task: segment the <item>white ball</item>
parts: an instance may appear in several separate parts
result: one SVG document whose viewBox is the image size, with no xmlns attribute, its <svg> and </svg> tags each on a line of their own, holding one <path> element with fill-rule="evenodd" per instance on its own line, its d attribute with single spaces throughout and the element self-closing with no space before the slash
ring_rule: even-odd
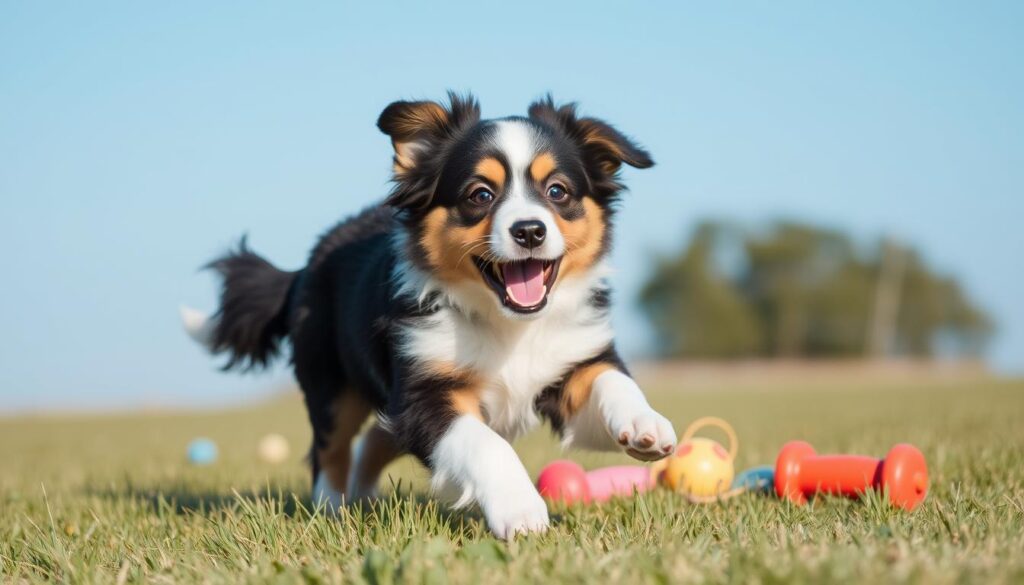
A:
<svg viewBox="0 0 1024 585">
<path fill-rule="evenodd" d="M 258 447 L 258 454 L 261 459 L 269 463 L 281 463 L 288 459 L 290 450 L 288 441 L 282 436 L 275 433 L 264 436 L 260 441 Z"/>
</svg>

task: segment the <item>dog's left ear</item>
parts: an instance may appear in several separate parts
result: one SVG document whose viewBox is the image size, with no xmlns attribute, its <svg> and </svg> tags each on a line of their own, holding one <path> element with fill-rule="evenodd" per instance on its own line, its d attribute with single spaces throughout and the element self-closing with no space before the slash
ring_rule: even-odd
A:
<svg viewBox="0 0 1024 585">
<path fill-rule="evenodd" d="M 652 167 L 654 163 L 649 153 L 612 126 L 596 118 L 577 116 L 576 104 L 571 103 L 560 106 L 555 105 L 550 95 L 534 103 L 529 108 L 529 117 L 565 132 L 578 143 L 587 161 L 607 176 L 613 176 L 619 169 L 622 163 L 641 169 Z"/>
<path fill-rule="evenodd" d="M 480 119 L 479 103 L 471 95 L 461 96 L 449 91 L 449 103 L 447 107 L 434 101 L 396 101 L 387 106 L 380 116 L 377 123 L 379 130 L 391 137 L 394 150 L 394 175 L 396 186 L 388 200 L 389 204 L 402 208 L 424 207 L 432 198 L 445 144 L 459 134 L 463 129 Z"/>
</svg>

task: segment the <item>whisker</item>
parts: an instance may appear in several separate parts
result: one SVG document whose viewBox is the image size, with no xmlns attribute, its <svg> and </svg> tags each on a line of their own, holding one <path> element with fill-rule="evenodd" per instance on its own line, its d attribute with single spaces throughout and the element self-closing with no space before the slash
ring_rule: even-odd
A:
<svg viewBox="0 0 1024 585">
<path fill-rule="evenodd" d="M 582 248 L 582 245 L 573 242 L 566 239 L 565 243 L 568 249 L 568 251 L 576 251 Z"/>
<path fill-rule="evenodd" d="M 455 267 L 458 268 L 463 260 L 469 255 L 474 252 L 475 249 L 479 246 L 484 246 L 488 244 L 485 242 L 476 242 L 476 244 L 468 249 L 462 254 L 457 262 Z"/>
<path fill-rule="evenodd" d="M 460 247 L 464 249 L 469 246 L 474 246 L 481 243 L 486 243 L 488 236 L 482 236 L 482 237 L 471 240 L 467 242 L 462 243 Z"/>
</svg>

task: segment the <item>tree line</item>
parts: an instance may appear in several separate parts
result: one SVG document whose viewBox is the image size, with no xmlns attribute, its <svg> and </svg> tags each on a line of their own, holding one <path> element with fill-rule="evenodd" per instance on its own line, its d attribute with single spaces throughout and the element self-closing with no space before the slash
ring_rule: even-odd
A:
<svg viewBox="0 0 1024 585">
<path fill-rule="evenodd" d="M 797 222 L 779 222 L 757 229 L 714 220 L 701 223 L 680 253 L 659 259 L 639 298 L 641 308 L 655 330 L 663 357 L 710 358 L 768 357 L 937 356 L 974 357 L 981 354 L 994 331 L 991 317 L 971 300 L 954 277 L 934 272 L 917 249 L 883 238 L 859 249 L 851 238 L 842 232 Z"/>
</svg>

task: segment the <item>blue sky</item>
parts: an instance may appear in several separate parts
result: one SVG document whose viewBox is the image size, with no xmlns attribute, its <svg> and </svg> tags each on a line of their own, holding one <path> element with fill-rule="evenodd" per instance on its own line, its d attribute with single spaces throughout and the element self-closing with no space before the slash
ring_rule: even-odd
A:
<svg viewBox="0 0 1024 585">
<path fill-rule="evenodd" d="M 972 295 L 996 315 L 1001 330 L 989 357 L 1002 371 L 1024 371 L 1024 228 L 1024 34 L 1024 3 L 729 3 L 445 3 L 271 4 L 193 2 L 120 4 L 9 2 L 0 7 L 0 275 L 0 411 L 49 408 L 217 404 L 260 395 L 289 379 L 283 367 L 266 376 L 226 376 L 183 335 L 175 311 L 180 302 L 212 310 L 214 282 L 195 268 L 248 231 L 254 248 L 282 267 L 299 267 L 318 232 L 385 193 L 390 161 L 389 142 L 373 125 L 384 105 L 397 98 L 439 98 L 447 88 L 475 91 L 487 117 L 523 113 L 530 100 L 548 91 L 618 125 L 648 147 L 660 164 L 650 171 L 627 171 L 629 186 L 614 253 L 620 302 L 616 315 L 622 345 L 635 354 L 649 342 L 632 300 L 654 253 L 680 246 L 696 220 L 710 215 L 752 221 L 791 217 L 825 223 L 867 239 L 890 233 L 922 248 L 932 264 L 963 279 Z"/>
</svg>

